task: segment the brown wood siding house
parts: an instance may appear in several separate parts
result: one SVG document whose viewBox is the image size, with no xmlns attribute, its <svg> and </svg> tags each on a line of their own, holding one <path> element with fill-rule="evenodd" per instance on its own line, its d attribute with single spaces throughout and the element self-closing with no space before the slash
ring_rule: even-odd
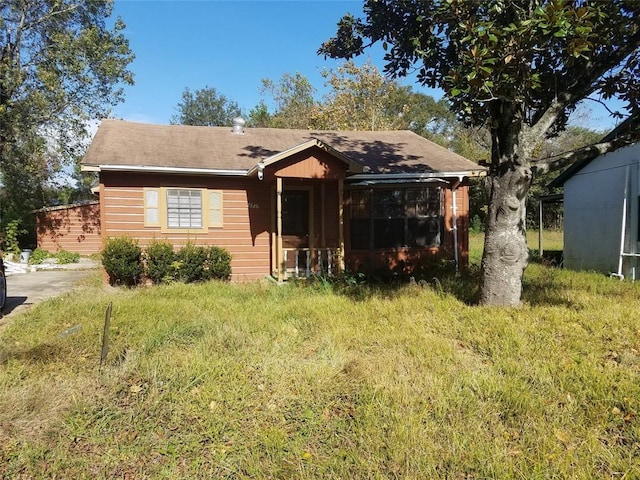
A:
<svg viewBox="0 0 640 480">
<path fill-rule="evenodd" d="M 100 252 L 102 248 L 102 239 L 100 225 L 100 206 L 98 201 L 79 204 L 44 208 L 35 212 L 36 224 L 37 244 L 39 248 L 54 252 L 62 250 L 88 255 Z"/>
<path fill-rule="evenodd" d="M 225 247 L 232 255 L 232 279 L 249 280 L 271 275 L 278 279 L 347 270 L 382 270 L 408 273 L 440 258 L 455 260 L 464 268 L 468 259 L 468 178 L 483 174 L 484 168 L 411 132 L 336 132 L 261 128 L 169 126 L 151 125 L 104 119 L 82 163 L 85 171 L 98 171 L 102 239 L 125 235 L 138 239 L 142 247 L 154 239 L 167 239 L 178 247 L 188 242 Z"/>
</svg>

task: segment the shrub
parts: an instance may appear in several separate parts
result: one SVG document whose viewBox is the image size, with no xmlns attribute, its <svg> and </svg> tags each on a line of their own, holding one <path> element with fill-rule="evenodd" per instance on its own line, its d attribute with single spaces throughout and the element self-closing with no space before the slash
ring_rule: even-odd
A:
<svg viewBox="0 0 640 480">
<path fill-rule="evenodd" d="M 129 237 L 123 236 L 108 239 L 102 253 L 102 263 L 109 277 L 111 284 L 126 285 L 133 285 L 138 282 L 143 272 L 142 253 L 137 241 Z"/>
<path fill-rule="evenodd" d="M 55 254 L 55 258 L 57 258 L 59 264 L 63 264 L 78 263 L 80 259 L 80 254 L 74 252 L 70 252 L 65 250 L 61 250 Z"/>
<path fill-rule="evenodd" d="M 480 217 L 476 214 L 471 220 L 469 228 L 471 233 L 479 233 L 484 231 L 484 224 Z"/>
<path fill-rule="evenodd" d="M 206 248 L 201 246 L 197 246 L 189 242 L 181 249 L 176 254 L 176 259 L 177 279 L 186 283 L 202 281 L 208 279 L 208 273 L 205 269 L 208 258 L 208 252 Z"/>
<path fill-rule="evenodd" d="M 175 270 L 176 254 L 171 243 L 165 240 L 152 240 L 145 250 L 146 268 L 146 274 L 152 281 L 155 284 L 171 282 L 175 276 Z"/>
<path fill-rule="evenodd" d="M 27 233 L 27 230 L 20 228 L 21 220 L 16 219 L 9 222 L 5 227 L 4 236 L 5 248 L 6 252 L 15 253 L 13 254 L 19 255 L 21 251 L 19 244 L 18 237 L 23 234 Z"/>
<path fill-rule="evenodd" d="M 44 260 L 53 256 L 50 252 L 45 249 L 37 248 L 32 251 L 29 260 L 29 264 L 35 265 L 37 264 L 41 264 Z"/>
<path fill-rule="evenodd" d="M 209 248 L 208 257 L 209 257 L 208 268 L 208 279 L 225 280 L 229 280 L 231 276 L 231 255 L 227 250 L 221 247 L 213 246 Z"/>
</svg>

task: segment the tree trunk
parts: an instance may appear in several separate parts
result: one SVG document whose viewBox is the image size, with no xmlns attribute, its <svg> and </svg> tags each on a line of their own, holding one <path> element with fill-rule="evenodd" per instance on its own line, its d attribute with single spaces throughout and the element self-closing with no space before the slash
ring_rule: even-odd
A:
<svg viewBox="0 0 640 480">
<path fill-rule="evenodd" d="M 488 200 L 488 210 L 482 266 L 481 291 L 480 303 L 484 305 L 507 306 L 520 306 L 523 274 L 528 262 L 528 251 L 525 232 L 525 201 L 532 179 L 531 168 L 510 163 L 501 165 L 500 172 L 493 173 L 487 178 Z"/>
<path fill-rule="evenodd" d="M 528 161 L 528 156 L 522 144 L 527 142 L 527 132 L 523 132 L 523 106 L 517 102 L 498 101 L 492 104 L 492 115 L 491 134 L 492 138 L 491 167 L 485 185 L 487 190 L 488 210 L 485 228 L 485 239 L 482 264 L 480 304 L 484 305 L 507 306 L 520 306 L 523 274 L 528 262 L 528 252 L 525 230 L 526 207 L 525 202 L 527 193 L 532 182 L 532 174 Z"/>
</svg>

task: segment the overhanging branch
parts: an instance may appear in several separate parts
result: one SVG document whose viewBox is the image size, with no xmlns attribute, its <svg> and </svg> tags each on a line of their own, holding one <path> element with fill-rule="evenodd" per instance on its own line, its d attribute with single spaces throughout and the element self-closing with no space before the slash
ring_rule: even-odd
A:
<svg viewBox="0 0 640 480">
<path fill-rule="evenodd" d="M 531 161 L 534 173 L 539 175 L 552 171 L 561 169 L 573 164 L 582 164 L 604 154 L 632 144 L 636 142 L 640 139 L 640 119 L 634 118 L 629 118 L 615 129 L 598 143 L 586 146 L 576 150 L 555 156 Z"/>
</svg>

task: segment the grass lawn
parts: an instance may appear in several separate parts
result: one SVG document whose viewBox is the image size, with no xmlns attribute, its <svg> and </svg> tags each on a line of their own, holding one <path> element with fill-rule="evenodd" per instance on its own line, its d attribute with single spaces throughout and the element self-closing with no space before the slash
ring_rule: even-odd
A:
<svg viewBox="0 0 640 480">
<path fill-rule="evenodd" d="M 445 279 L 436 285 L 377 288 L 347 284 L 273 285 L 268 283 L 176 285 L 127 290 L 104 287 L 97 275 L 78 291 L 31 308 L 0 329 L 0 478 L 380 478 L 434 479 L 640 478 L 640 286 L 594 274 L 569 272 L 532 263 L 525 274 L 525 303 L 521 309 L 481 308 L 459 300 L 473 286 L 469 278 Z M 109 353 L 101 374 L 98 370 L 104 310 L 113 301 Z"/>
<path fill-rule="evenodd" d="M 555 251 L 558 252 L 563 249 L 563 232 L 560 230 L 543 230 L 542 241 L 543 252 Z M 471 264 L 480 265 L 482 257 L 484 237 L 484 233 L 470 233 L 469 244 L 469 258 Z M 527 243 L 532 257 L 535 258 L 538 256 L 539 242 L 539 230 L 527 230 Z"/>
</svg>

